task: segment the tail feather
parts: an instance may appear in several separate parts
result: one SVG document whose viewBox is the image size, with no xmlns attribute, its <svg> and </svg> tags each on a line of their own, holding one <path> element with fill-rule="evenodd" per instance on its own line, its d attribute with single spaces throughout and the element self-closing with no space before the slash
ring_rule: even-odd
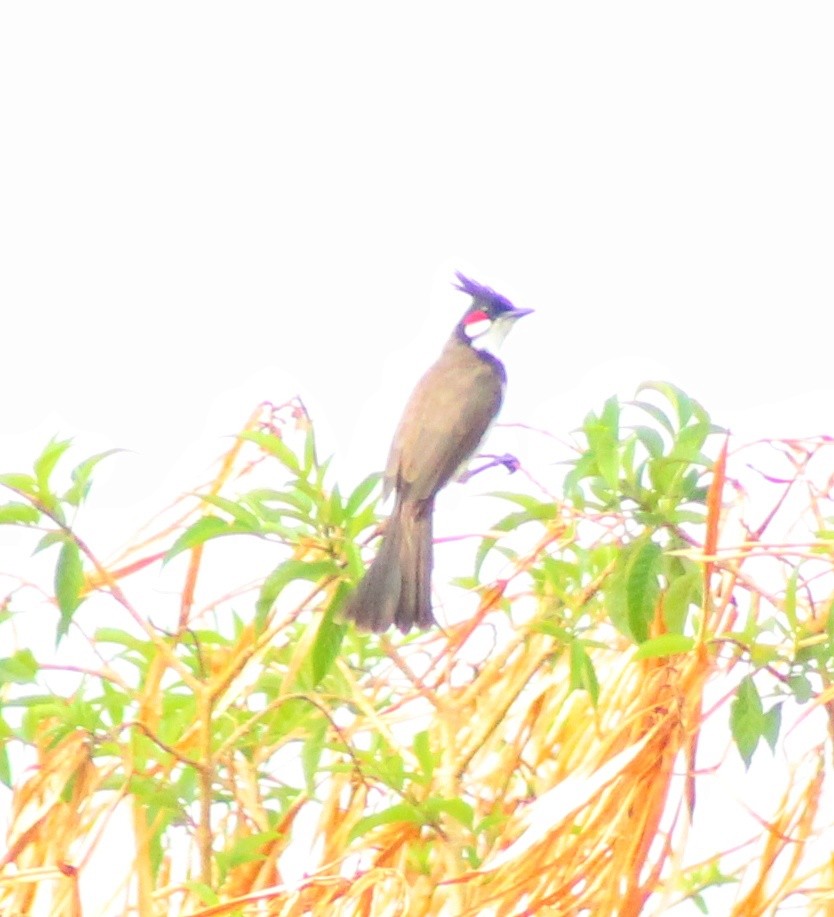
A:
<svg viewBox="0 0 834 917">
<path fill-rule="evenodd" d="M 428 629 L 436 623 L 432 612 L 431 589 L 431 582 L 433 563 L 433 552 L 432 509 L 430 505 L 427 510 L 421 511 L 415 522 L 416 534 L 414 548 L 414 556 L 412 569 L 416 585 L 414 601 L 412 607 L 412 614 L 404 619 L 402 623 L 397 619 L 397 625 L 404 633 L 413 625 L 421 629 Z M 403 627 L 404 622 L 407 626 Z"/>
<path fill-rule="evenodd" d="M 431 606 L 432 539 L 432 520 L 431 505 L 409 503 L 402 501 L 395 507 L 378 553 L 347 605 L 345 615 L 356 622 L 361 629 L 382 633 L 394 623 L 404 634 L 413 627 L 427 628 L 435 624 Z"/>
</svg>

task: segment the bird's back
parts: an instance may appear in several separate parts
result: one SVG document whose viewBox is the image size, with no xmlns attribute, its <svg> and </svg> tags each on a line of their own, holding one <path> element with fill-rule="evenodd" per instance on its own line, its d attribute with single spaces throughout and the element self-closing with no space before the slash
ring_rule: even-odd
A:
<svg viewBox="0 0 834 917">
<path fill-rule="evenodd" d="M 489 353 L 477 350 L 453 336 L 437 360 L 419 381 L 407 405 L 393 441 L 385 473 L 386 491 L 395 488 L 400 497 L 418 501 L 431 499 L 474 453 L 500 408 L 506 375 L 502 363 Z"/>
</svg>

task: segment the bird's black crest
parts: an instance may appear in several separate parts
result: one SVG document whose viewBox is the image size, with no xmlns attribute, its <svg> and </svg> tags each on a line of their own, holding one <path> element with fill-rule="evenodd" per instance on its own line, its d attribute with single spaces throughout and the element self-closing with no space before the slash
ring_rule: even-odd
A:
<svg viewBox="0 0 834 917">
<path fill-rule="evenodd" d="M 507 310 L 513 310 L 514 307 L 510 301 L 489 287 L 480 284 L 468 278 L 460 272 L 456 272 L 456 276 L 459 282 L 454 284 L 455 288 L 464 292 L 475 298 L 491 304 L 494 310 L 499 312 Z"/>
</svg>

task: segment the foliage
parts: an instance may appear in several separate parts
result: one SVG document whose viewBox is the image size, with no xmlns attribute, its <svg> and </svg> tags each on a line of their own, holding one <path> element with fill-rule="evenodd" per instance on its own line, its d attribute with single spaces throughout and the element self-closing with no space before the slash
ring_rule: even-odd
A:
<svg viewBox="0 0 834 917">
<path fill-rule="evenodd" d="M 585 418 L 553 481 L 496 495 L 512 507 L 478 543 L 471 574 L 456 583 L 480 598 L 475 615 L 432 632 L 396 640 L 357 633 L 338 616 L 379 524 L 377 474 L 344 495 L 317 451 L 312 426 L 300 402 L 258 408 L 207 485 L 178 500 L 153 531 L 107 562 L 88 541 L 90 487 L 102 453 L 66 469 L 72 443 L 53 439 L 27 472 L 0 475 L 10 499 L 0 506 L 0 522 L 53 560 L 48 612 L 34 583 L 15 581 L 0 609 L 0 777 L 11 798 L 7 851 L 0 861 L 0 913 L 75 914 L 88 876 L 119 823 L 131 842 L 93 894 L 103 913 L 176 914 L 254 913 L 267 900 L 273 914 L 522 914 L 549 907 L 552 913 L 691 913 L 774 914 L 783 902 L 818 905 L 831 883 L 830 864 L 811 863 L 795 852 L 821 832 L 822 759 L 832 695 L 832 444 L 829 440 L 733 446 L 697 403 L 669 383 L 649 383 L 629 403 L 612 398 Z M 710 760 L 752 768 L 783 749 L 787 727 L 822 712 L 804 755 L 779 765 L 792 774 L 759 845 L 746 859 L 718 848 L 706 862 L 685 863 L 687 817 L 700 812 Z M 249 584 L 239 572 L 253 554 L 272 569 Z M 165 604 L 158 582 L 174 583 L 176 603 Z M 42 639 L 46 620 L 54 637 L 54 654 Z M 497 562 L 502 576 L 484 579 L 484 570 Z"/>
</svg>

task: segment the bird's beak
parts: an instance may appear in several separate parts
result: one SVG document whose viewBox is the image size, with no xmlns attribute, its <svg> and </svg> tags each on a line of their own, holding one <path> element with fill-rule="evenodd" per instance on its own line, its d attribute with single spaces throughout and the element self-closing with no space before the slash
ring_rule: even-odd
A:
<svg viewBox="0 0 834 917">
<path fill-rule="evenodd" d="M 514 320 L 530 314 L 534 312 L 535 310 L 528 308 L 520 308 L 514 307 L 511 315 Z"/>
</svg>

